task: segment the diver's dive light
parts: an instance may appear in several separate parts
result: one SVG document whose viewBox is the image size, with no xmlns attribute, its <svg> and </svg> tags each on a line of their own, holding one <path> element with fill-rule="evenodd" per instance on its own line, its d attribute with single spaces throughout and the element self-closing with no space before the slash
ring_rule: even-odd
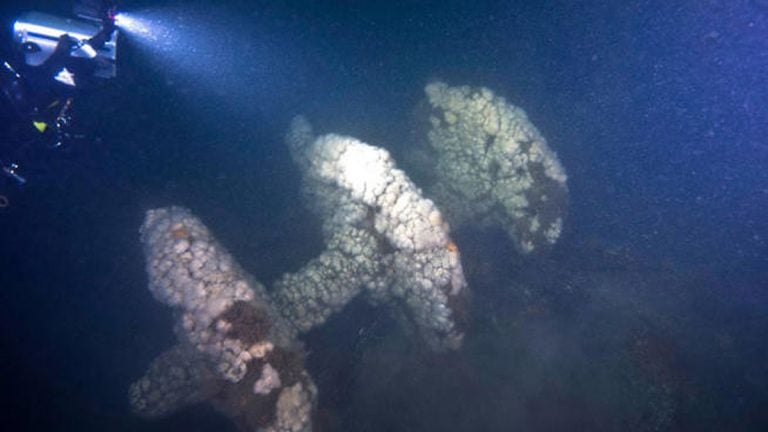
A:
<svg viewBox="0 0 768 432">
<path fill-rule="evenodd" d="M 94 47 L 87 43 L 103 29 L 99 18 L 85 19 L 64 18 L 39 12 L 29 12 L 18 18 L 14 24 L 14 42 L 20 46 L 24 54 L 25 63 L 30 66 L 40 66 L 53 54 L 62 35 L 66 34 L 77 41 L 69 56 L 92 60 L 96 66 L 94 76 L 105 79 L 114 78 L 116 74 L 116 64 L 118 31 L 113 31 L 101 46 Z"/>
</svg>

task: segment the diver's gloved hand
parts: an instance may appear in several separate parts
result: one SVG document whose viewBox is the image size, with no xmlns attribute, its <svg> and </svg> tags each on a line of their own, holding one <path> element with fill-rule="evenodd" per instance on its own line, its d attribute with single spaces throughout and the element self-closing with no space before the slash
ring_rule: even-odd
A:
<svg viewBox="0 0 768 432">
<path fill-rule="evenodd" d="M 67 54 L 74 49 L 79 45 L 79 41 L 68 34 L 65 33 L 60 36 L 57 46 L 54 53 L 63 52 Z"/>
<path fill-rule="evenodd" d="M 60 36 L 54 52 L 48 57 L 43 64 L 38 67 L 43 70 L 55 69 L 58 71 L 65 59 L 69 57 L 71 52 L 79 46 L 79 41 L 76 39 L 65 33 Z"/>
<path fill-rule="evenodd" d="M 105 34 L 110 35 L 115 31 L 117 27 L 114 18 L 105 18 L 103 21 L 102 25 L 103 31 Z"/>
<path fill-rule="evenodd" d="M 117 28 L 114 16 L 109 13 L 104 17 L 102 19 L 102 26 L 100 31 L 90 39 L 89 38 L 88 44 L 92 46 L 93 48 L 98 49 L 102 48 L 107 41 L 111 39 L 113 34 Z"/>
</svg>

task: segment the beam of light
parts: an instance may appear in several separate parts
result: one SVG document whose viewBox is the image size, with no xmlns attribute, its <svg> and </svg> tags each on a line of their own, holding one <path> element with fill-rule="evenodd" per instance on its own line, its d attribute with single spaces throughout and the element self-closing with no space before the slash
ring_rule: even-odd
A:
<svg viewBox="0 0 768 432">
<path fill-rule="evenodd" d="M 115 18 L 115 23 L 124 35 L 136 43 L 143 50 L 152 52 L 156 55 L 163 55 L 157 59 L 175 61 L 184 56 L 189 54 L 188 50 L 193 43 L 210 36 L 211 24 L 182 11 L 164 10 L 150 10 L 134 13 L 118 13 Z M 190 32 L 189 20 L 200 22 L 194 23 L 195 33 Z"/>
<path fill-rule="evenodd" d="M 209 6 L 203 9 L 186 6 L 155 8 L 131 12 L 121 12 L 116 17 L 116 23 L 122 34 L 139 56 L 154 67 L 153 74 L 175 89 L 177 93 L 206 103 L 197 103 L 201 108 L 212 107 L 247 114 L 257 105 L 262 107 L 270 100 L 275 101 L 285 95 L 277 93 L 292 82 L 286 76 L 287 69 L 293 68 L 286 60 L 286 53 L 275 51 L 275 36 L 266 33 L 262 27 L 246 20 L 232 12 Z"/>
<path fill-rule="evenodd" d="M 127 13 L 120 12 L 115 17 L 115 22 L 122 32 L 131 37 L 147 41 L 157 41 L 158 36 L 156 31 L 153 32 L 153 28 L 157 28 L 158 26 L 155 22 L 155 25 L 146 18 Z"/>
</svg>

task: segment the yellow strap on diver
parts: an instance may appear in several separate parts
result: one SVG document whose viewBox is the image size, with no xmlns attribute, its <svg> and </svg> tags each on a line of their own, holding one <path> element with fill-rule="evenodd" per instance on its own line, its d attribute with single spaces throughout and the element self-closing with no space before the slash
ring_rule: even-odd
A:
<svg viewBox="0 0 768 432">
<path fill-rule="evenodd" d="M 41 133 L 44 133 L 48 126 L 47 123 L 40 121 L 33 121 L 33 124 L 36 129 Z"/>
</svg>

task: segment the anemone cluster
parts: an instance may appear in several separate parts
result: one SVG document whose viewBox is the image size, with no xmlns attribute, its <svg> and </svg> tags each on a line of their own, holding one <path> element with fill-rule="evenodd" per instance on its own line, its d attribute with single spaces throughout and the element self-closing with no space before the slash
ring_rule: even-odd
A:
<svg viewBox="0 0 768 432">
<path fill-rule="evenodd" d="M 134 412 L 145 418 L 158 418 L 169 414 L 185 406 L 204 401 L 209 398 L 217 386 L 213 385 L 208 386 L 204 384 L 217 382 L 216 378 L 206 365 L 202 357 L 195 352 L 189 345 L 177 344 L 154 359 L 144 376 L 131 386 L 129 392 L 129 399 Z"/>
<path fill-rule="evenodd" d="M 450 237 L 449 226 L 440 210 L 396 165 L 389 152 L 347 136 L 332 134 L 316 136 L 304 117 L 296 117 L 285 140 L 303 176 L 303 191 L 306 204 L 322 222 L 324 250 L 296 272 L 282 275 L 269 290 L 244 271 L 197 217 L 185 208 L 173 207 L 149 210 L 140 231 L 146 257 L 150 291 L 158 301 L 171 307 L 175 313 L 177 344 L 156 358 L 143 376 L 130 387 L 129 396 L 134 412 L 148 418 L 161 417 L 193 403 L 208 402 L 246 431 L 310 431 L 317 391 L 305 368 L 303 349 L 297 338 L 325 321 L 357 297 L 384 307 L 434 350 L 459 349 L 464 336 L 468 291 L 457 246 Z M 453 88 L 435 82 L 426 89 L 431 110 L 428 140 L 435 157 L 434 180 L 429 190 L 452 223 L 496 223 L 504 227 L 524 253 L 555 242 L 560 234 L 567 192 L 565 174 L 556 157 L 522 111 L 485 89 Z"/>
<path fill-rule="evenodd" d="M 527 253 L 554 245 L 560 236 L 567 207 L 567 176 L 556 155 L 522 109 L 510 104 L 487 88 L 451 87 L 441 82 L 432 82 L 425 87 L 426 99 L 429 111 L 426 121 L 426 141 L 430 155 L 431 184 L 426 189 L 454 225 L 466 224 L 499 226 L 505 230 L 520 252 Z"/>
<path fill-rule="evenodd" d="M 302 431 L 311 429 L 311 413 L 317 391 L 303 367 L 303 353 L 295 337 L 322 323 L 359 294 L 375 304 L 386 304 L 435 349 L 459 348 L 463 335 L 454 310 L 466 299 L 466 287 L 458 252 L 439 211 L 393 162 L 388 152 L 348 137 L 326 135 L 315 139 L 310 135 L 299 133 L 310 131 L 307 121 L 297 119 L 288 138 L 296 160 L 304 171 L 304 188 L 309 205 L 322 218 L 327 248 L 297 272 L 283 275 L 270 292 L 243 270 L 211 234 L 207 227 L 186 208 L 173 207 L 149 210 L 140 231 L 147 261 L 150 291 L 157 300 L 173 308 L 176 313 L 178 345 L 156 358 L 145 375 L 130 387 L 130 400 L 135 413 L 151 418 L 166 415 L 188 404 L 207 401 L 247 430 Z"/>
<path fill-rule="evenodd" d="M 294 159 L 304 172 L 304 191 L 308 204 L 323 222 L 327 250 L 295 274 L 285 275 L 277 284 L 274 295 L 286 317 L 303 331 L 322 322 L 360 292 L 373 304 L 387 304 L 398 309 L 397 316 L 405 319 L 409 328 L 413 328 L 435 349 L 458 348 L 464 334 L 456 318 L 466 299 L 466 285 L 457 248 L 449 236 L 448 227 L 434 203 L 423 197 L 421 192 L 396 165 L 387 151 L 361 142 L 353 138 L 332 134 L 314 138 L 308 122 L 299 116 L 293 122 L 287 140 Z"/>
<path fill-rule="evenodd" d="M 285 431 L 297 432 L 311 430 L 311 413 L 316 394 L 315 386 L 303 366 L 303 354 L 294 330 L 273 307 L 265 288 L 246 274 L 209 231 L 189 210 L 177 206 L 148 211 L 140 231 L 146 257 L 150 291 L 157 300 L 172 307 L 175 313 L 178 345 L 163 353 L 153 362 L 145 376 L 132 385 L 129 393 L 131 405 L 136 413 L 149 418 L 168 414 L 188 404 L 207 401 L 233 419 L 246 430 Z"/>
</svg>

